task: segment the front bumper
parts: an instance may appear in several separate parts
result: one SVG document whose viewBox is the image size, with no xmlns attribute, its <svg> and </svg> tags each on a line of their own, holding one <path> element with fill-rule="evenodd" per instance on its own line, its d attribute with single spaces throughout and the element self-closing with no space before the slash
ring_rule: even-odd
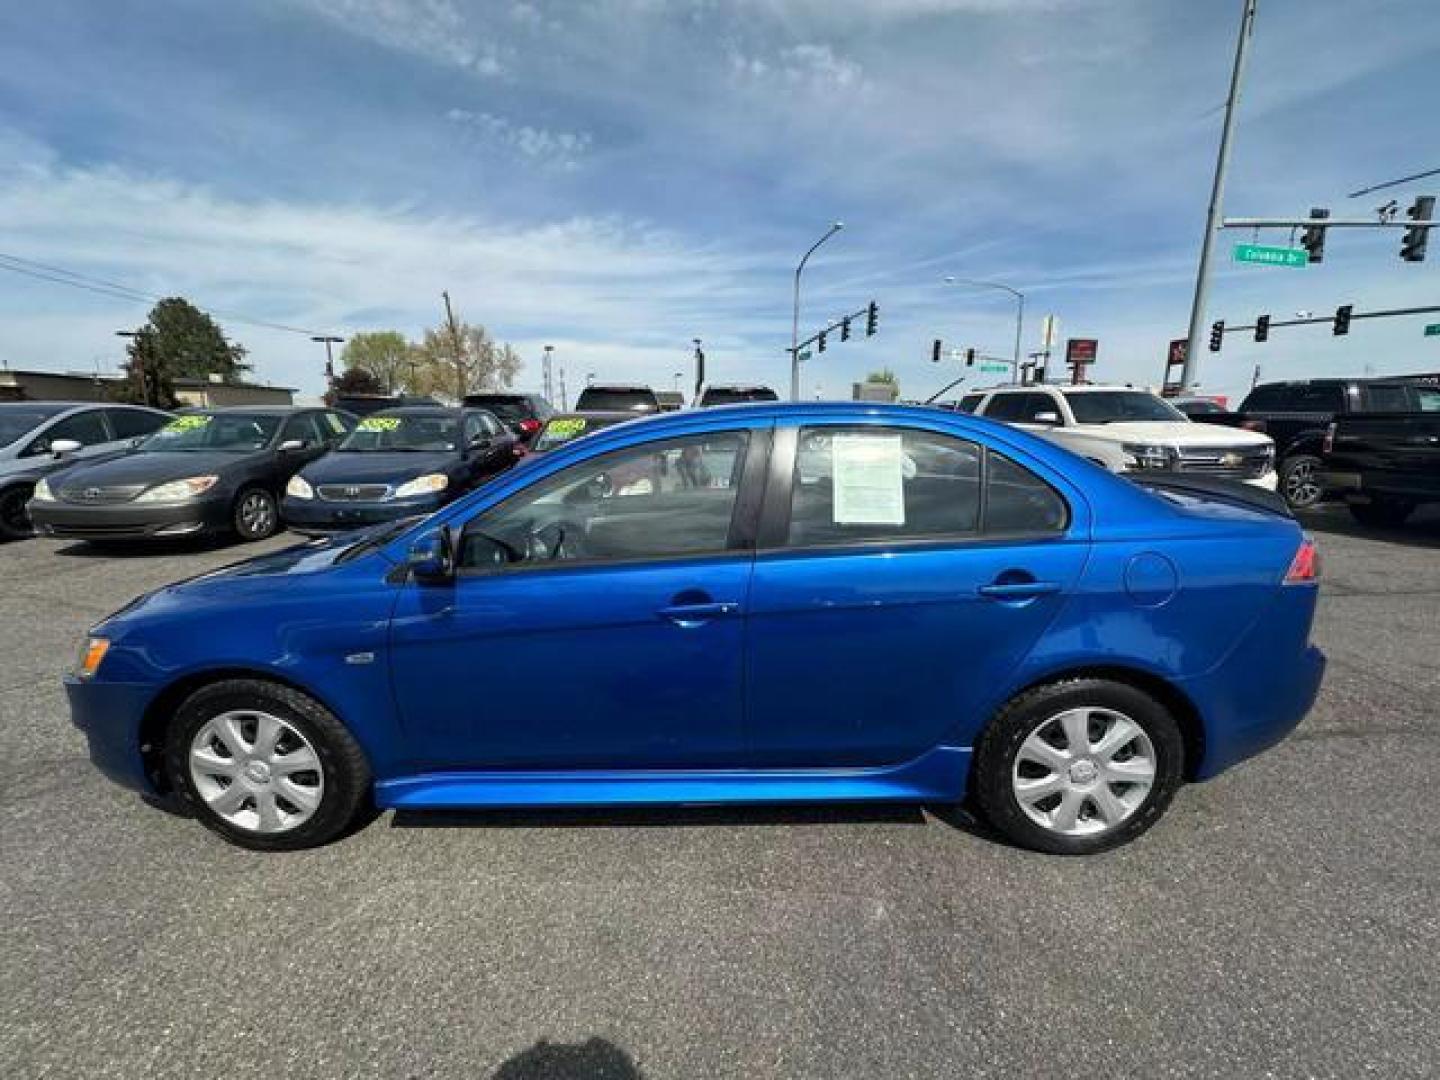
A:
<svg viewBox="0 0 1440 1080">
<path fill-rule="evenodd" d="M 102 774 L 120 786 L 147 794 L 158 794 L 156 779 L 148 772 L 142 747 L 141 731 L 144 714 L 155 694 L 155 688 L 147 684 L 98 682 L 67 675 L 64 680 L 72 721 L 87 738 L 90 760 Z"/>
<path fill-rule="evenodd" d="M 73 539 L 111 539 L 180 536 L 223 531 L 231 527 L 231 509 L 228 497 L 209 497 L 177 503 L 149 504 L 132 502 L 109 505 L 88 506 L 63 502 L 30 502 L 27 510 L 39 535 Z"/>
<path fill-rule="evenodd" d="M 412 516 L 429 514 L 445 504 L 445 492 L 411 498 L 376 501 L 331 501 L 318 498 L 300 499 L 287 495 L 281 503 L 281 516 L 288 528 L 303 535 L 327 536 L 351 530 L 389 522 Z"/>
</svg>

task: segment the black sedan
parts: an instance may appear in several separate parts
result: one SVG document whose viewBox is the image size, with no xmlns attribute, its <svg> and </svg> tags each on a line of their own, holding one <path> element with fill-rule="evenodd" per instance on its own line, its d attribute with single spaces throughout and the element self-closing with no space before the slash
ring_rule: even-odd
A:
<svg viewBox="0 0 1440 1080">
<path fill-rule="evenodd" d="M 237 407 L 194 411 L 176 417 L 128 454 L 93 465 L 79 464 L 38 482 L 28 508 L 37 532 L 44 535 L 90 540 L 180 536 L 207 533 L 231 534 L 245 540 L 259 540 L 274 534 L 280 528 L 279 495 L 292 475 L 340 441 L 354 425 L 354 418 L 335 409 Z"/>
<path fill-rule="evenodd" d="M 518 437 L 486 410 L 465 408 L 407 407 L 385 410 L 364 418 L 335 451 L 296 474 L 287 486 L 281 512 L 288 527 L 303 534 L 322 535 L 431 512 L 515 464 L 522 449 Z"/>
</svg>

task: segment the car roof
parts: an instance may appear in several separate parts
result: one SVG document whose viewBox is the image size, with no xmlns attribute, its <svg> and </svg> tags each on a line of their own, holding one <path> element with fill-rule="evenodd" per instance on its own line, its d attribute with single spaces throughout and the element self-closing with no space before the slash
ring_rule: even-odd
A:
<svg viewBox="0 0 1440 1080">
<path fill-rule="evenodd" d="M 711 390 L 727 390 L 746 391 L 765 390 L 774 392 L 772 387 L 766 384 L 750 383 L 713 383 L 705 385 L 703 392 Z"/>
<path fill-rule="evenodd" d="M 286 416 L 309 411 L 320 411 L 329 407 L 323 406 L 292 406 L 235 405 L 233 406 L 205 407 L 194 407 L 183 410 L 187 414 L 239 415 L 256 416 Z M 340 409 L 334 409 L 330 411 L 345 411 Z"/>
<path fill-rule="evenodd" d="M 654 393 L 653 388 L 644 384 L 606 383 L 595 383 L 581 389 L 582 393 L 586 390 L 621 391 L 642 391 Z"/>
<path fill-rule="evenodd" d="M 12 402 L 0 402 L 0 413 L 10 412 L 56 416 L 64 412 L 85 407 L 99 407 L 108 403 L 86 402 L 33 401 L 14 401 Z"/>
<path fill-rule="evenodd" d="M 552 415 L 547 423 L 554 420 L 575 418 L 628 420 L 637 418 L 635 413 L 617 410 L 572 410 L 568 411 L 558 411 Z"/>
<path fill-rule="evenodd" d="M 402 406 L 380 410 L 370 415 L 380 417 L 429 417 L 434 418 L 457 417 L 464 413 L 477 413 L 486 411 L 478 408 L 416 405 L 412 406 Z"/>
</svg>

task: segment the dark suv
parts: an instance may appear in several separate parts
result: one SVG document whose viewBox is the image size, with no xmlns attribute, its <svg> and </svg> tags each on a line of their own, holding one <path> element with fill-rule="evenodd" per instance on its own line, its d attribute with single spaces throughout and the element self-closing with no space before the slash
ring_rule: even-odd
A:
<svg viewBox="0 0 1440 1080">
<path fill-rule="evenodd" d="M 584 388 L 576 401 L 575 410 L 582 412 L 624 412 L 634 414 L 652 414 L 661 411 L 660 403 L 654 391 L 649 386 L 626 384 L 595 384 Z"/>
<path fill-rule="evenodd" d="M 491 392 L 465 395 L 463 403 L 466 407 L 486 410 L 517 435 L 524 444 L 529 445 L 555 411 L 549 402 L 541 395 L 529 393 L 509 392 Z"/>
<path fill-rule="evenodd" d="M 697 407 L 705 407 L 756 402 L 772 402 L 778 400 L 778 395 L 771 387 L 760 385 L 710 385 L 705 387 L 697 403 Z"/>
</svg>

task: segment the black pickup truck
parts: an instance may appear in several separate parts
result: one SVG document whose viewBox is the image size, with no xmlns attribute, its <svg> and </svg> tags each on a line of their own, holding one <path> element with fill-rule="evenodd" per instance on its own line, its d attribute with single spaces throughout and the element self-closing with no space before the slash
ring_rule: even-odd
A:
<svg viewBox="0 0 1440 1080">
<path fill-rule="evenodd" d="M 1267 434 L 1275 441 L 1279 491 L 1293 509 L 1304 509 L 1317 504 L 1329 493 L 1319 474 L 1327 431 L 1334 420 L 1361 415 L 1424 410 L 1419 394 L 1434 391 L 1417 378 L 1392 377 L 1372 379 L 1322 378 L 1260 384 L 1252 389 L 1235 412 L 1209 414 L 1196 418 L 1203 422 L 1246 428 Z"/>
<path fill-rule="evenodd" d="M 1354 517 L 1364 525 L 1401 525 L 1420 504 L 1440 503 L 1440 387 L 1417 386 L 1416 391 L 1420 412 L 1358 414 L 1338 417 L 1329 426 L 1323 447 L 1325 456 L 1317 478 L 1325 488 L 1345 498 Z"/>
</svg>

